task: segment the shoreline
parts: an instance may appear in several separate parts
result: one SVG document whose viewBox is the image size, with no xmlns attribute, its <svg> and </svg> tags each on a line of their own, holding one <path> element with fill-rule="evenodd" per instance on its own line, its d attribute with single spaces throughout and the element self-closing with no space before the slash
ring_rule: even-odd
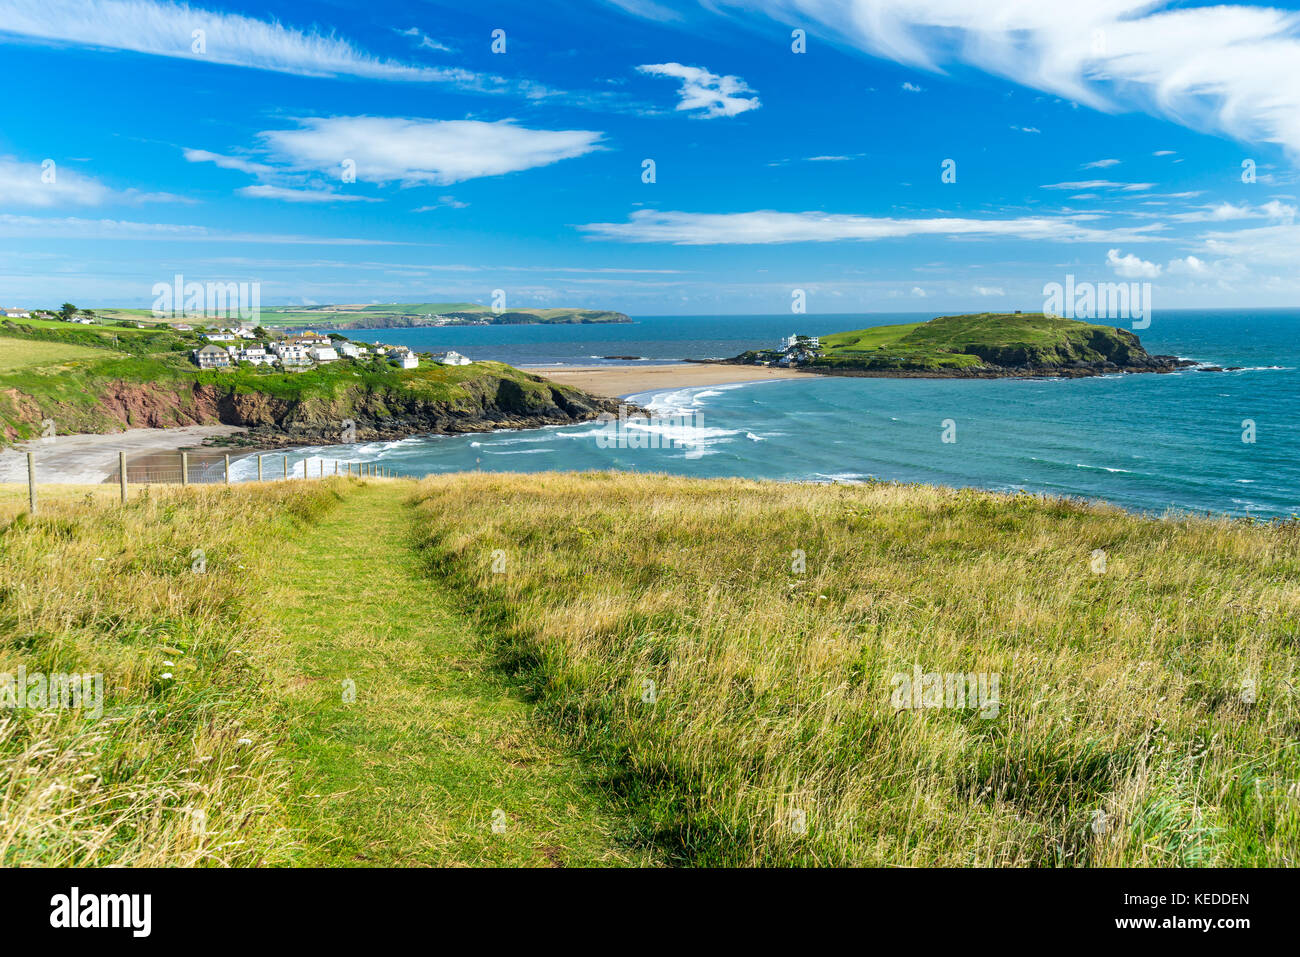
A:
<svg viewBox="0 0 1300 957">
<path fill-rule="evenodd" d="M 627 366 L 590 365 L 582 366 L 526 366 L 523 371 L 540 375 L 557 382 L 611 398 L 623 398 L 642 393 L 693 387 L 719 386 L 751 382 L 803 378 L 815 374 L 796 370 L 758 366 L 730 365 L 722 363 L 693 361 L 674 364 Z"/>
<path fill-rule="evenodd" d="M 119 452 L 127 452 L 129 466 L 160 464 L 163 456 L 193 450 L 200 455 L 224 455 L 225 451 L 202 446 L 207 439 L 242 433 L 244 428 L 228 425 L 201 425 L 164 429 L 133 429 L 118 433 L 61 435 L 48 440 L 36 439 L 23 442 L 12 448 L 0 449 L 0 483 L 27 483 L 26 452 L 34 453 L 38 484 L 102 484 L 116 475 Z"/>
</svg>

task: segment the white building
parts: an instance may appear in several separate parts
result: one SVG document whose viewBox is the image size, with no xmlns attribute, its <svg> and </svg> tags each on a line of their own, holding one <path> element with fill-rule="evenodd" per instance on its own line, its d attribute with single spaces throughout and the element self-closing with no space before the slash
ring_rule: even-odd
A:
<svg viewBox="0 0 1300 957">
<path fill-rule="evenodd" d="M 5 309 L 2 315 L 6 318 L 30 318 L 31 314 L 27 311 L 18 309 Z"/>
<path fill-rule="evenodd" d="M 216 331 L 214 332 L 205 334 L 204 337 L 208 342 L 233 342 L 237 340 L 237 337 L 231 333 L 223 331 Z"/>
<path fill-rule="evenodd" d="M 231 364 L 231 358 L 227 352 L 219 347 L 211 345 L 207 345 L 192 352 L 196 364 L 202 369 L 216 369 L 229 368 Z"/>
<path fill-rule="evenodd" d="M 781 350 L 784 351 L 797 347 L 812 349 L 820 349 L 820 341 L 819 337 L 813 336 L 805 336 L 793 335 L 782 340 Z"/>
<path fill-rule="evenodd" d="M 343 342 L 337 347 L 337 351 L 342 355 L 351 358 L 356 358 L 368 354 L 369 348 L 350 342 Z"/>
<path fill-rule="evenodd" d="M 394 357 L 402 369 L 414 369 L 418 367 L 419 361 L 417 357 L 414 353 L 408 351 L 399 355 Z"/>
<path fill-rule="evenodd" d="M 472 360 L 452 350 L 440 353 L 433 353 L 432 358 L 437 362 L 449 365 L 461 366 L 471 364 Z"/>
<path fill-rule="evenodd" d="M 334 347 L 328 346 L 318 346 L 311 347 L 308 351 L 308 355 L 314 360 L 322 363 L 336 361 L 340 358 Z"/>
</svg>

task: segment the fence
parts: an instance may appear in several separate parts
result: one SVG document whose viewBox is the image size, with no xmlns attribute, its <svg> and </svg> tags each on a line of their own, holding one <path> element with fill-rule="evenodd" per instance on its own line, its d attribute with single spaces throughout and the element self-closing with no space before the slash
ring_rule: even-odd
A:
<svg viewBox="0 0 1300 957">
<path fill-rule="evenodd" d="M 174 465 L 154 463 L 134 467 L 128 466 L 125 452 L 120 452 L 117 469 L 107 482 L 119 485 L 121 502 L 128 502 L 130 486 L 156 484 L 231 484 L 231 460 L 228 454 L 214 460 L 191 463 L 189 453 L 179 452 Z M 256 456 L 257 481 L 324 478 L 339 475 L 362 478 L 395 478 L 396 472 L 372 462 L 346 462 L 332 459 L 332 468 L 328 467 L 325 459 L 317 459 L 313 470 L 312 458 L 290 463 L 288 454 L 260 454 Z M 37 464 L 35 452 L 27 452 L 27 481 L 29 489 L 29 510 L 34 516 L 37 512 Z M 149 456 L 155 460 L 161 456 Z"/>
</svg>

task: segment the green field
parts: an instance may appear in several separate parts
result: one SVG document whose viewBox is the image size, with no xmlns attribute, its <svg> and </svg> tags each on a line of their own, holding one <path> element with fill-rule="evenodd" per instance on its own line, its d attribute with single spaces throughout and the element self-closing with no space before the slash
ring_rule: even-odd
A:
<svg viewBox="0 0 1300 957">
<path fill-rule="evenodd" d="M 1074 361 L 1095 362 L 1113 358 L 1122 363 L 1129 355 L 1142 353 L 1135 336 L 1122 329 L 1038 314 L 984 314 L 937 317 L 927 322 L 880 326 L 866 329 L 827 334 L 820 337 L 822 356 L 811 363 L 813 368 L 880 370 L 940 370 L 973 369 L 989 365 L 1052 367 Z"/>
<path fill-rule="evenodd" d="M 0 335 L 0 373 L 31 367 L 51 367 L 79 359 L 103 358 L 103 353 L 90 347 L 58 342 L 43 342 Z"/>
<path fill-rule="evenodd" d="M 1150 518 L 1065 500 L 881 483 L 850 487 L 616 474 L 471 475 L 412 480 L 345 480 L 137 490 L 125 508 L 98 489 L 45 498 L 39 518 L 25 516 L 21 488 L 0 488 L 0 671 L 103 673 L 103 721 L 68 710 L 14 709 L 0 727 L 0 863 L 8 865 L 730 865 L 1293 866 L 1300 862 L 1300 706 L 1295 685 L 1300 597 L 1296 523 Z M 998 675 L 994 703 L 898 702 L 896 675 L 926 672 Z"/>
</svg>

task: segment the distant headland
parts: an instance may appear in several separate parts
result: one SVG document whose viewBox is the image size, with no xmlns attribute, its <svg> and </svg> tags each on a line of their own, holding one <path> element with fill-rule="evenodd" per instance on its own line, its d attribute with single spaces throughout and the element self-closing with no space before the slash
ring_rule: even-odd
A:
<svg viewBox="0 0 1300 957">
<path fill-rule="evenodd" d="M 740 365 L 767 365 L 829 375 L 942 378 L 1079 377 L 1124 373 L 1166 373 L 1199 364 L 1176 356 L 1150 355 L 1131 331 L 1043 314 L 981 313 L 938 317 L 925 322 L 874 327 L 819 336 L 794 335 L 783 341 L 777 349 L 748 351 L 724 362 Z"/>
</svg>

